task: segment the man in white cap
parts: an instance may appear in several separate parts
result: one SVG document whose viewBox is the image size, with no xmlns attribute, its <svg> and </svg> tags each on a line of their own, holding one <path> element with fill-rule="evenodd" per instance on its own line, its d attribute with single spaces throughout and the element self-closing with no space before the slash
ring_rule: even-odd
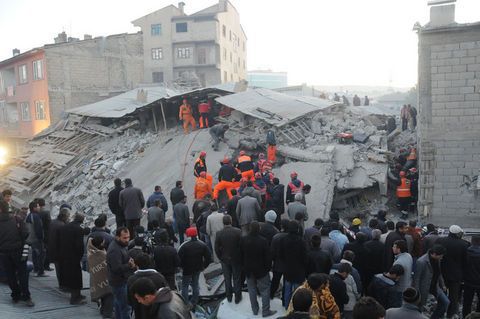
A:
<svg viewBox="0 0 480 319">
<path fill-rule="evenodd" d="M 435 242 L 445 247 L 446 253 L 441 264 L 442 270 L 442 274 L 444 278 L 446 287 L 448 288 L 448 296 L 450 303 L 447 312 L 447 318 L 451 318 L 459 311 L 460 288 L 463 277 L 463 271 L 466 267 L 468 242 L 464 241 L 462 238 L 464 231 L 459 225 L 452 225 L 449 229 L 449 236 L 440 238 Z"/>
<path fill-rule="evenodd" d="M 279 231 L 274 225 L 275 221 L 276 221 L 277 215 L 275 211 L 271 210 L 270 210 L 265 213 L 265 223 L 261 223 L 260 228 L 260 235 L 266 239 L 267 239 L 269 246 L 270 246 L 272 239 Z"/>
</svg>

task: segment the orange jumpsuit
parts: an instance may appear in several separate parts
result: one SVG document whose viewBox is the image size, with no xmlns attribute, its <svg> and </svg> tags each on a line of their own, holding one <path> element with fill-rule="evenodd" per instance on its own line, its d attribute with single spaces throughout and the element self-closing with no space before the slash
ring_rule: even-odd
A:
<svg viewBox="0 0 480 319">
<path fill-rule="evenodd" d="M 194 198 L 197 199 L 202 199 L 208 194 L 212 195 L 212 191 L 211 186 L 209 182 L 206 178 L 198 177 L 195 184 L 194 189 Z"/>
<path fill-rule="evenodd" d="M 267 159 L 273 163 L 275 163 L 276 159 L 276 145 L 268 145 L 267 150 Z"/>
<path fill-rule="evenodd" d="M 230 199 L 233 197 L 231 193 L 231 189 L 235 187 L 235 185 L 233 182 L 225 181 L 220 181 L 215 187 L 213 193 L 213 199 L 218 199 L 219 192 L 223 190 L 225 190 L 229 199 Z"/>
<path fill-rule="evenodd" d="M 183 122 L 183 126 L 185 134 L 189 134 L 189 130 L 188 126 L 191 125 L 192 127 L 192 132 L 196 127 L 196 123 L 193 114 L 191 106 L 188 104 L 183 104 L 180 106 L 179 115 L 179 119 L 184 121 Z"/>
</svg>

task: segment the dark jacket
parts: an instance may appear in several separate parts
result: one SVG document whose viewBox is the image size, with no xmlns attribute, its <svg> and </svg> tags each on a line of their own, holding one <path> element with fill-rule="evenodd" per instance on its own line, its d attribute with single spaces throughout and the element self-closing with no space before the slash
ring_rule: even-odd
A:
<svg viewBox="0 0 480 319">
<path fill-rule="evenodd" d="M 150 314 L 150 306 L 145 306 L 139 303 L 134 296 L 131 289 L 135 281 L 141 278 L 147 278 L 151 280 L 157 289 L 168 286 L 165 279 L 161 274 L 156 271 L 152 269 L 146 269 L 144 270 L 137 270 L 133 275 L 129 277 L 127 281 L 128 301 L 132 307 L 134 311 L 136 319 L 150 319 L 149 312 Z"/>
<path fill-rule="evenodd" d="M 307 254 L 307 266 L 306 277 L 313 273 L 322 273 L 329 274 L 332 266 L 332 263 L 330 254 L 324 251 L 319 248 L 311 248 Z"/>
<path fill-rule="evenodd" d="M 48 240 L 49 230 L 51 222 L 51 215 L 49 210 L 47 210 L 42 207 L 39 213 L 39 215 L 42 221 L 43 230 L 44 234 L 43 236 L 44 240 L 44 243 L 48 244 Z"/>
<path fill-rule="evenodd" d="M 232 226 L 235 227 L 239 227 L 239 225 L 236 213 L 236 209 L 238 202 L 241 197 L 238 195 L 236 195 L 232 197 L 227 203 L 226 210 L 227 208 L 227 214 L 231 216 L 232 218 Z"/>
<path fill-rule="evenodd" d="M 306 277 L 307 259 L 307 250 L 305 242 L 302 237 L 296 234 L 290 233 L 285 237 L 283 238 L 280 244 L 280 257 L 283 261 L 285 268 L 284 272 L 283 272 L 285 280 L 294 283 L 300 284 L 304 282 Z"/>
<path fill-rule="evenodd" d="M 399 231 L 394 231 L 390 233 L 389 233 L 385 241 L 385 258 L 384 267 L 385 271 L 388 271 L 393 264 L 394 260 L 394 256 L 392 250 L 394 242 L 398 240 L 406 240 L 404 235 L 398 232 Z"/>
<path fill-rule="evenodd" d="M 276 213 L 282 215 L 285 211 L 285 199 L 284 201 L 285 186 L 282 184 L 277 185 L 273 186 L 271 198 L 271 207 Z"/>
<path fill-rule="evenodd" d="M 171 275 L 175 274 L 177 268 L 180 267 L 180 259 L 178 255 L 177 250 L 173 247 L 169 245 L 162 245 L 162 244 L 155 247 L 154 251 L 154 255 L 155 269 L 159 272 L 165 276 Z"/>
<path fill-rule="evenodd" d="M 187 205 L 181 202 L 178 203 L 173 206 L 173 214 L 177 225 L 181 225 L 187 228 L 190 224 L 190 217 L 189 210 Z"/>
<path fill-rule="evenodd" d="M 271 261 L 269 249 L 267 240 L 261 236 L 257 235 L 250 234 L 241 238 L 240 242 L 241 262 L 244 271 L 247 276 L 252 276 L 256 278 L 262 278 L 267 275 L 271 268 Z"/>
<path fill-rule="evenodd" d="M 421 301 L 420 306 L 425 306 L 430 292 L 430 287 L 432 282 L 433 274 L 433 269 L 428 252 L 418 259 L 416 263 L 416 268 L 413 279 L 412 286 L 419 291 L 421 297 Z M 446 288 L 440 271 L 440 274 L 437 283 L 437 287 L 441 289 Z M 440 265 L 440 269 L 442 268 Z"/>
<path fill-rule="evenodd" d="M 192 207 L 193 219 L 194 222 L 196 222 L 202 213 L 211 209 L 211 203 L 207 200 L 201 199 L 199 199 L 195 201 Z"/>
<path fill-rule="evenodd" d="M 214 244 L 214 248 L 217 255 L 219 259 L 222 263 L 229 264 L 236 264 L 240 263 L 240 257 L 241 259 L 240 250 L 241 230 L 237 228 L 230 226 L 226 226 L 216 234 L 216 240 Z"/>
<path fill-rule="evenodd" d="M 6 213 L 0 213 L 0 253 L 17 252 L 21 252 L 24 243 L 28 235 L 28 232 L 24 222 L 18 218 Z"/>
<path fill-rule="evenodd" d="M 329 284 L 330 291 L 335 300 L 335 301 L 341 312 L 343 312 L 344 306 L 346 304 L 349 302 L 349 297 L 347 294 L 347 289 L 343 279 L 338 273 L 333 273 L 335 274 L 330 275 L 329 279 L 330 285 Z"/>
<path fill-rule="evenodd" d="M 272 239 L 279 231 L 272 223 L 266 222 L 265 223 L 261 223 L 260 234 L 260 235 L 266 239 L 267 239 L 269 246 L 270 246 Z"/>
<path fill-rule="evenodd" d="M 63 278 L 63 285 L 68 288 L 73 289 L 82 289 L 83 285 L 82 276 L 82 271 L 80 263 L 84 254 L 84 231 L 79 222 L 73 222 L 69 223 L 59 229 L 58 234 L 59 247 L 57 259 L 60 266 L 59 270 L 61 275 L 60 277 Z"/>
<path fill-rule="evenodd" d="M 355 256 L 352 265 L 354 267 L 358 270 L 362 279 L 362 282 L 365 282 L 367 263 L 368 265 L 369 261 L 367 258 L 367 251 L 363 244 L 356 240 L 357 241 L 355 241 L 351 243 L 347 243 L 344 247 L 343 252 L 347 251 L 345 250 L 350 250 L 354 252 Z"/>
<path fill-rule="evenodd" d="M 439 237 L 438 232 L 434 231 L 425 236 L 422 240 L 422 248 L 423 252 L 428 252 L 429 249 L 432 248 L 435 243 Z"/>
<path fill-rule="evenodd" d="M 121 187 L 116 187 L 108 193 L 108 205 L 111 212 L 115 215 L 123 215 L 123 211 L 120 205 L 119 198 L 120 193 L 123 189 L 123 187 L 119 186 Z"/>
<path fill-rule="evenodd" d="M 104 244 L 105 249 L 109 249 L 108 248 L 110 244 L 114 239 L 114 237 L 105 229 L 98 228 L 94 228 L 88 236 L 88 238 L 93 238 L 98 236 L 102 237 L 105 243 Z"/>
<path fill-rule="evenodd" d="M 123 210 L 126 220 L 138 219 L 142 217 L 142 209 L 145 205 L 144 197 L 142 191 L 138 188 L 130 186 L 120 192 L 119 199 L 119 204 Z"/>
<path fill-rule="evenodd" d="M 183 270 L 183 275 L 191 275 L 195 273 L 203 271 L 212 261 L 212 257 L 210 252 L 206 244 L 193 237 L 190 241 L 185 242 L 179 247 L 178 254 L 181 262 L 181 266 Z"/>
<path fill-rule="evenodd" d="M 237 174 L 236 170 L 235 169 L 232 165 L 228 164 L 222 164 L 222 165 L 219 170 L 218 177 L 219 181 L 226 181 L 230 182 L 234 180 Z"/>
<path fill-rule="evenodd" d="M 257 221 L 260 219 L 260 215 L 261 209 L 257 199 L 253 197 L 249 196 L 243 196 L 238 202 L 236 210 L 237 218 L 240 226 L 247 225 L 253 221 Z"/>
<path fill-rule="evenodd" d="M 192 317 L 191 313 L 188 307 L 183 299 L 177 292 L 173 291 L 166 287 L 164 287 L 157 291 L 156 298 L 154 302 L 151 307 L 148 318 L 153 319 L 191 319 Z"/>
<path fill-rule="evenodd" d="M 44 237 L 43 224 L 40 215 L 37 213 L 31 213 L 31 212 L 27 215 L 26 220 L 26 226 L 28 230 L 28 236 L 26 242 L 30 244 L 33 244 L 39 242 L 43 242 Z"/>
<path fill-rule="evenodd" d="M 366 266 L 365 270 L 370 277 L 376 274 L 382 273 L 384 268 L 383 266 L 385 249 L 385 245 L 378 240 L 370 240 L 365 243 L 364 246 L 367 254 L 365 258 L 367 262 L 366 261 Z"/>
<path fill-rule="evenodd" d="M 149 197 L 147 201 L 147 208 L 149 208 L 153 206 L 155 206 L 155 200 L 160 200 L 162 210 L 166 213 L 168 210 L 168 203 L 165 197 L 162 192 L 153 192 Z"/>
<path fill-rule="evenodd" d="M 464 274 L 464 284 L 467 286 L 472 287 L 477 289 L 480 288 L 480 246 L 470 246 L 467 250 L 467 259 L 466 266 Z"/>
<path fill-rule="evenodd" d="M 58 240 L 59 232 L 60 228 L 61 228 L 67 224 L 62 221 L 57 219 L 55 219 L 51 222 L 49 232 L 48 253 L 50 262 L 56 262 L 58 261 L 59 247 L 59 238 Z"/>
<path fill-rule="evenodd" d="M 185 194 L 182 188 L 176 187 L 172 189 L 170 193 L 170 198 L 172 205 L 173 206 L 178 203 L 184 198 Z"/>
<path fill-rule="evenodd" d="M 463 270 L 466 266 L 468 243 L 460 238 L 459 238 L 453 234 L 449 234 L 448 237 L 444 237 L 440 238 L 436 241 L 436 244 L 439 244 L 445 247 L 446 251 L 441 263 L 442 265 L 442 274 L 445 281 L 460 282 L 463 278 Z"/>
<path fill-rule="evenodd" d="M 281 247 L 280 245 L 283 239 L 283 238 L 287 236 L 287 232 L 280 232 L 273 237 L 272 240 L 270 247 L 270 251 L 273 263 L 273 267 L 272 270 L 276 272 L 283 273 L 285 269 L 285 265 L 283 260 L 281 257 L 281 250 L 280 252 Z"/>
<path fill-rule="evenodd" d="M 385 309 L 396 307 L 400 307 L 402 302 L 402 297 L 395 287 L 395 282 L 381 273 L 375 275 L 372 280 L 367 290 L 367 295 L 372 297 L 376 299 Z"/>
<path fill-rule="evenodd" d="M 123 246 L 115 239 L 108 248 L 107 254 L 108 279 L 111 286 L 118 286 L 126 284 L 128 278 L 133 272 L 128 263 L 130 258 L 127 250 L 127 246 Z"/>
</svg>

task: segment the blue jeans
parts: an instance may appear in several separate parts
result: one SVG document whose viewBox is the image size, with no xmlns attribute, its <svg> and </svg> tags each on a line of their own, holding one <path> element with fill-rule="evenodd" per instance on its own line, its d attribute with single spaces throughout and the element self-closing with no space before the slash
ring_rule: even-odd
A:
<svg viewBox="0 0 480 319">
<path fill-rule="evenodd" d="M 262 304 L 262 315 L 267 314 L 270 310 L 270 278 L 268 273 L 267 275 L 261 278 L 255 278 L 253 275 L 247 276 L 247 284 L 249 296 L 250 301 L 252 310 L 255 316 L 259 311 L 259 306 L 257 298 L 257 290 L 261 296 Z"/>
<path fill-rule="evenodd" d="M 226 264 L 221 262 L 222 269 L 225 280 L 225 288 L 226 296 L 231 298 L 234 293 L 237 297 L 241 295 L 241 269 L 239 264 L 233 263 Z M 233 288 L 232 285 L 232 280 L 233 282 Z"/>
<path fill-rule="evenodd" d="M 193 293 L 190 302 L 192 305 L 196 305 L 198 303 L 199 297 L 199 278 L 200 272 L 199 272 L 188 275 L 183 275 L 182 278 L 182 290 L 181 294 L 187 304 L 189 302 L 189 298 L 188 289 L 191 284 L 192 288 Z"/>
<path fill-rule="evenodd" d="M 437 294 L 436 298 L 437 302 L 437 305 L 435 309 L 430 318 L 432 319 L 436 319 L 443 318 L 444 315 L 447 310 L 448 307 L 450 302 L 447 296 L 444 292 L 444 291 L 439 288 L 437 288 Z"/>
<path fill-rule="evenodd" d="M 294 292 L 301 284 L 295 283 L 290 282 L 285 280 L 284 299 L 284 303 L 285 309 L 287 309 Z"/>
<path fill-rule="evenodd" d="M 128 303 L 127 294 L 127 285 L 126 283 L 119 286 L 111 286 L 113 295 L 114 297 L 114 302 L 115 318 L 118 319 L 130 319 L 131 309 L 131 308 Z"/>
</svg>

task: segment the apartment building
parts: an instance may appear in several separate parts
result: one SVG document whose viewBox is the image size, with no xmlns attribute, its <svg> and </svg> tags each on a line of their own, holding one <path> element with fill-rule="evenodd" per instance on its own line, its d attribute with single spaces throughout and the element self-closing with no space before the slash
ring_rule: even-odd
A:
<svg viewBox="0 0 480 319">
<path fill-rule="evenodd" d="M 227 0 L 220 0 L 217 4 L 187 16 L 184 11 L 185 4 L 181 2 L 176 6 L 170 5 L 133 21 L 134 25 L 141 28 L 143 35 L 144 69 L 144 83 L 172 83 L 181 78 L 198 78 L 201 85 L 205 86 L 228 82 L 246 80 L 246 43 L 247 39 L 240 22 L 239 14 L 233 5 Z"/>
<path fill-rule="evenodd" d="M 25 140 L 31 138 L 61 118 L 65 110 L 100 100 L 134 88 L 143 80 L 143 51 L 141 34 L 122 34 L 96 38 L 86 35 L 84 40 L 68 38 L 64 32 L 55 39 L 56 44 L 50 44 L 21 53 L 17 50 L 13 50 L 13 57 L 0 62 L 0 142 L 9 148 L 11 154 L 19 153 Z"/>
</svg>

